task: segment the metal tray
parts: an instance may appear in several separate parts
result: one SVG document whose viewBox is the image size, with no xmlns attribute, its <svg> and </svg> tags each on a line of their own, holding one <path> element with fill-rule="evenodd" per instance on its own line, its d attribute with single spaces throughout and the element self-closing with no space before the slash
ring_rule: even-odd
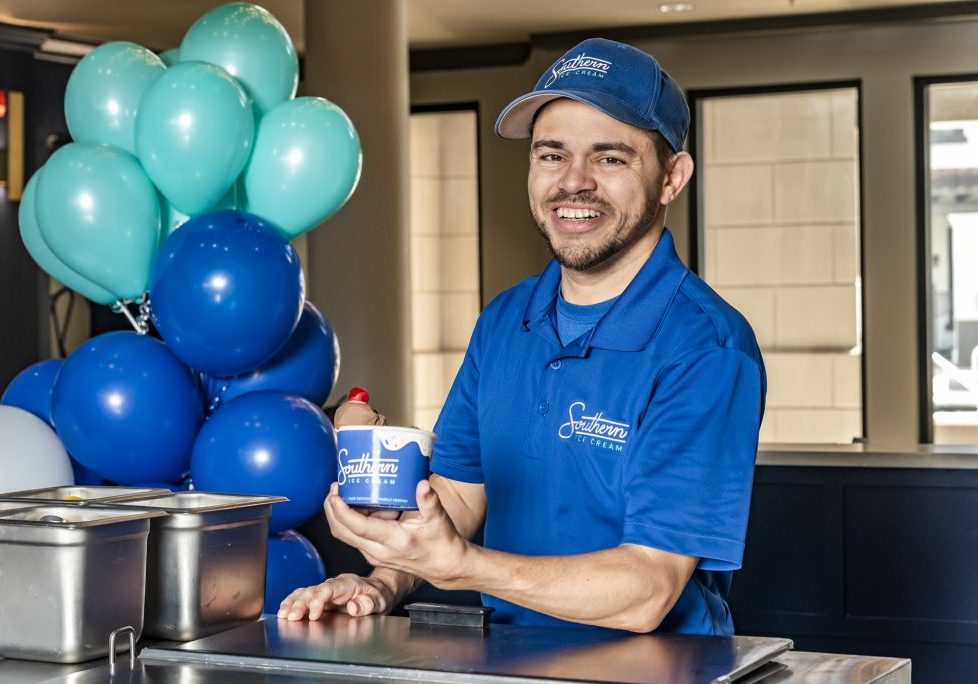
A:
<svg viewBox="0 0 978 684">
<path fill-rule="evenodd" d="M 119 626 L 132 625 L 138 634 L 143 622 L 147 540 L 151 519 L 166 514 L 148 510 L 120 511 L 110 507 L 38 506 L 0 512 L 0 656 L 60 663 L 74 663 L 106 655 L 108 648 L 106 635 Z"/>
<path fill-rule="evenodd" d="M 51 503 L 55 502 L 59 505 L 73 505 L 86 504 L 91 502 L 106 503 L 170 495 L 172 490 L 161 488 L 132 487 L 107 485 L 95 486 L 70 485 L 12 492 L 0 493 L 0 501 L 8 501 L 12 500 L 45 503 Z"/>
<path fill-rule="evenodd" d="M 258 619 L 262 612 L 264 601 L 268 524 L 272 504 L 288 500 L 279 496 L 258 496 L 197 492 L 178 492 L 167 496 L 115 504 L 118 509 L 140 508 L 158 510 L 169 515 L 152 520 L 148 544 L 148 555 L 144 635 L 162 639 L 187 641 Z"/>
</svg>

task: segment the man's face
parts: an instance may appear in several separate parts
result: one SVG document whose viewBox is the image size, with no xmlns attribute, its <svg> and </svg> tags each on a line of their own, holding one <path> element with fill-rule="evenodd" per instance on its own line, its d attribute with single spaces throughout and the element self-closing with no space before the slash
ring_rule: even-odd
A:
<svg viewBox="0 0 978 684">
<path fill-rule="evenodd" d="M 568 99 L 558 99 L 546 105 L 535 122 L 530 153 L 528 192 L 533 217 L 556 259 L 564 267 L 578 271 L 592 271 L 614 262 L 650 230 L 663 208 L 660 203 L 665 173 L 659 167 L 652 137 L 646 132 L 622 123 L 587 105 Z"/>
</svg>

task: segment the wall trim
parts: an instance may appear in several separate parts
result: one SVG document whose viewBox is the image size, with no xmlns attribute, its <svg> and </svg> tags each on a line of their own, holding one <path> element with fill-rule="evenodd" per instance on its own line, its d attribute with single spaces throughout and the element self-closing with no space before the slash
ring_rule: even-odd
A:
<svg viewBox="0 0 978 684">
<path fill-rule="evenodd" d="M 969 0 L 847 11 L 796 14 L 711 21 L 682 22 L 584 29 L 568 31 L 532 33 L 528 41 L 448 48 L 415 49 L 410 51 L 410 72 L 417 72 L 514 66 L 526 63 L 533 49 L 563 50 L 580 41 L 596 35 L 624 42 L 641 42 L 651 40 L 711 36 L 725 34 L 806 30 L 840 26 L 930 21 L 978 15 L 978 1 Z"/>
</svg>

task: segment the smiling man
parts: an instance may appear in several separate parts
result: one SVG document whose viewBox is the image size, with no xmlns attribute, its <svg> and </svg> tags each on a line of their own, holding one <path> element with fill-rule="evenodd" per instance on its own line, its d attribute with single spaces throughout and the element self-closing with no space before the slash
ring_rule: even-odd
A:
<svg viewBox="0 0 978 684">
<path fill-rule="evenodd" d="M 528 189 L 531 213 L 555 258 L 542 273 L 502 293 L 483 311 L 438 423 L 431 478 L 418 486 L 419 511 L 391 520 L 349 509 L 332 489 L 324 507 L 334 535 L 360 549 L 376 569 L 367 579 L 347 574 L 295 592 L 281 605 L 280 617 L 317 619 L 324 610 L 342 610 L 355 615 L 388 611 L 423 579 L 441 588 L 480 590 L 496 621 L 525 625 L 590 626 L 645 632 L 654 630 L 730 635 L 734 628 L 726 601 L 731 575 L 742 559 L 758 433 L 767 386 L 761 357 L 749 324 L 679 260 L 665 222 L 666 209 L 690 180 L 694 162 L 682 149 L 690 114 L 680 89 L 649 54 L 619 43 L 593 38 L 575 46 L 542 75 L 533 91 L 509 104 L 495 125 L 501 137 L 530 138 Z M 484 547 L 469 541 L 484 522 Z"/>
</svg>

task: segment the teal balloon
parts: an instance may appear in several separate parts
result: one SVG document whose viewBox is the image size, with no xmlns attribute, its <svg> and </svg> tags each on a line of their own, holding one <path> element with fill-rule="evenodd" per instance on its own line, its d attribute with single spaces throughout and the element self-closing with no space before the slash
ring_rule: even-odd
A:
<svg viewBox="0 0 978 684">
<path fill-rule="evenodd" d="M 160 228 L 160 209 L 156 191 L 136 158 L 121 149 L 107 145 L 86 142 L 68 144 L 55 152 L 45 165 L 37 187 L 35 204 L 41 235 L 54 254 L 71 269 L 113 294 L 115 299 L 137 299 L 147 290 L 149 275 L 158 247 Z"/>
<path fill-rule="evenodd" d="M 162 245 L 168 237 L 192 217 L 182 212 L 169 202 L 160 193 L 161 219 L 161 235 L 160 244 Z M 239 178 L 215 204 L 201 213 L 207 213 L 214 210 L 227 209 L 243 209 L 243 182 Z"/>
<path fill-rule="evenodd" d="M 219 66 L 240 81 L 255 103 L 256 110 L 261 116 L 281 102 L 292 98 L 295 94 L 298 82 L 298 58 L 288 33 L 273 15 L 266 10 L 253 4 L 239 2 L 223 5 L 205 14 L 193 24 L 186 34 L 180 47 L 180 61 L 198 60 Z"/>
<path fill-rule="evenodd" d="M 200 62 L 184 62 L 172 66 L 148 88 L 142 99 L 136 121 L 136 145 L 139 158 L 148 175 L 171 204 L 186 215 L 195 216 L 213 207 L 229 189 L 244 167 L 252 148 L 254 133 L 254 118 L 250 99 L 235 79 L 218 67 Z"/>
<path fill-rule="evenodd" d="M 19 211 L 20 234 L 27 250 L 38 266 L 51 276 L 72 290 L 76 291 L 91 301 L 105 305 L 111 304 L 117 299 L 113 294 L 86 279 L 64 264 L 51 250 L 42 237 L 36 215 L 36 191 L 40 176 L 40 170 L 29 179 L 22 196 Z"/>
<path fill-rule="evenodd" d="M 342 109 L 325 99 L 317 97 L 301 97 L 281 104 L 263 117 L 260 123 L 253 153 L 245 172 L 245 199 L 247 210 L 278 224 L 290 239 L 312 228 L 338 211 L 351 195 L 359 180 L 362 166 L 361 146 L 355 127 Z"/>
<path fill-rule="evenodd" d="M 166 67 L 171 67 L 180 61 L 180 52 L 178 48 L 173 48 L 159 53 L 159 57 Z"/>
<path fill-rule="evenodd" d="M 165 197 L 160 194 L 161 220 L 160 245 L 164 243 L 168 237 L 190 219 L 191 217 L 182 212 L 167 201 Z"/>
<path fill-rule="evenodd" d="M 69 131 L 76 142 L 98 142 L 113 145 L 133 154 L 136 150 L 134 128 L 140 99 L 148 87 L 165 72 L 165 65 L 158 55 L 143 47 L 129 42 L 112 42 L 101 45 L 84 57 L 72 71 L 65 91 L 65 114 Z"/>
</svg>

